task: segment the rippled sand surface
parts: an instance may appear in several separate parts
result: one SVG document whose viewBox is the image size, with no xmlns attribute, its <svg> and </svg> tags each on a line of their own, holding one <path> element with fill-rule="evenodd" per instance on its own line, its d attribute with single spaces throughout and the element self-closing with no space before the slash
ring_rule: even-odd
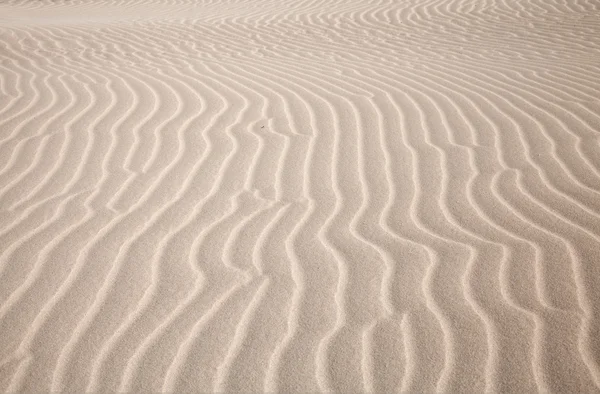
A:
<svg viewBox="0 0 600 394">
<path fill-rule="evenodd" d="M 109 0 L 9 0 L 0 2 L 0 390 L 10 392 L 400 392 L 599 393 L 600 389 L 600 2 L 594 0 Z"/>
</svg>

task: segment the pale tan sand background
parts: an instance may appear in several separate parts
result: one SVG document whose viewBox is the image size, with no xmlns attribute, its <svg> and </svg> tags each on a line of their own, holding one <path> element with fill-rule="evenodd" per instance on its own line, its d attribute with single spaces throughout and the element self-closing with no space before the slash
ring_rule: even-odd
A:
<svg viewBox="0 0 600 394">
<path fill-rule="evenodd" d="M 326 392 L 589 392 L 600 391 L 600 2 L 593 0 L 307 0 L 119 1 L 1 1 L 0 7 L 0 389 L 9 392 Z"/>
</svg>

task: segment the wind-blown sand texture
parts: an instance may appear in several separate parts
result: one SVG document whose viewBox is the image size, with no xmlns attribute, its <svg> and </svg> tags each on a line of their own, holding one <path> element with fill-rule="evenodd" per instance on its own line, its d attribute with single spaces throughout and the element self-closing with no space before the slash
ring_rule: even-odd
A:
<svg viewBox="0 0 600 394">
<path fill-rule="evenodd" d="M 344 392 L 599 392 L 600 383 L 600 2 L 593 0 L 213 0 L 17 1 L 0 2 L 0 389 L 9 392 Z"/>
</svg>

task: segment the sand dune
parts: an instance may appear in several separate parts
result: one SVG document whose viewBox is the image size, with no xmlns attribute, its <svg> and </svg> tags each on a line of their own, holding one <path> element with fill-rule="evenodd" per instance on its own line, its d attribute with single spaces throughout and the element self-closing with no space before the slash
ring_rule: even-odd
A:
<svg viewBox="0 0 600 394">
<path fill-rule="evenodd" d="M 593 0 L 410 0 L 336 0 L 328 1 L 220 0 L 196 2 L 185 0 L 44 1 L 12 0 L 0 2 L 0 388 L 7 392 L 462 392 L 600 392 L 600 3 Z"/>
</svg>

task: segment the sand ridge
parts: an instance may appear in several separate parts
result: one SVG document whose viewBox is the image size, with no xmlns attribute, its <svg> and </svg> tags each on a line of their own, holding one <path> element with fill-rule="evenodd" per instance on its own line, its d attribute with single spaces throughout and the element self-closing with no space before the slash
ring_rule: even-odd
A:
<svg viewBox="0 0 600 394">
<path fill-rule="evenodd" d="M 0 388 L 7 392 L 485 392 L 599 392 L 600 380 L 600 5 L 595 1 L 336 0 L 328 1 L 220 0 L 197 2 L 183 0 L 47 1 L 15 0 L 0 2 Z"/>
</svg>

